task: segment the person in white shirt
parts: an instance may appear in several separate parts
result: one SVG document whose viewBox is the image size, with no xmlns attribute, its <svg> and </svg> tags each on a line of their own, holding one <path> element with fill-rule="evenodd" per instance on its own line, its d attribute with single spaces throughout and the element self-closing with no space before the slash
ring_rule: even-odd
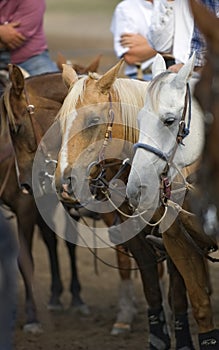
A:
<svg viewBox="0 0 219 350">
<path fill-rule="evenodd" d="M 137 65 L 140 64 L 144 75 L 143 80 L 151 80 L 151 66 L 157 52 L 148 44 L 148 34 L 151 23 L 151 18 L 153 11 L 153 0 L 122 0 L 116 7 L 113 14 L 111 25 L 111 31 L 114 37 L 114 49 L 118 58 L 124 57 L 126 63 L 125 72 L 126 75 L 132 78 L 137 78 Z"/>
<path fill-rule="evenodd" d="M 178 71 L 179 69 L 189 58 L 191 50 L 190 49 L 192 36 L 194 28 L 194 23 L 193 16 L 191 12 L 188 0 L 154 0 L 154 10 L 151 23 L 150 29 L 148 35 L 149 42 L 152 47 L 156 50 L 161 53 L 169 53 L 173 55 L 176 64 L 169 69 L 173 71 Z"/>
</svg>

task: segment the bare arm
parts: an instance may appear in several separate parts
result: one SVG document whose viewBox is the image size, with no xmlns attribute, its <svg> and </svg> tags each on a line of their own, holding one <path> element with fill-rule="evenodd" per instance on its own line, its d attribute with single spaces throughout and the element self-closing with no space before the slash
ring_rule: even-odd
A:
<svg viewBox="0 0 219 350">
<path fill-rule="evenodd" d="M 16 28 L 19 27 L 19 22 L 12 22 L 2 25 L 0 25 L 0 37 L 1 45 L 4 46 L 9 49 L 15 49 L 23 44 L 25 40 L 25 38 L 22 34 L 18 32 Z"/>
<path fill-rule="evenodd" d="M 128 34 L 122 34 L 120 42 L 123 47 L 127 47 L 130 49 L 124 54 L 124 58 L 126 62 L 126 63 L 131 64 L 131 65 L 136 63 L 137 62 L 143 62 L 151 58 L 156 55 L 156 51 L 150 46 L 146 38 L 139 34 L 126 33 Z"/>
</svg>

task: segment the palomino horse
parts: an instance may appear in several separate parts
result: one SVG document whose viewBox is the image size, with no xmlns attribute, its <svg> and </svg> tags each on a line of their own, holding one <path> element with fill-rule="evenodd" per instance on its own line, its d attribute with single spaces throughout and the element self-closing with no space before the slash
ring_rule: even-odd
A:
<svg viewBox="0 0 219 350">
<path fill-rule="evenodd" d="M 3 202 L 16 214 L 20 246 L 19 262 L 24 280 L 26 293 L 26 310 L 27 316 L 25 330 L 35 332 L 41 329 L 38 321 L 32 286 L 33 280 L 32 242 L 34 227 L 36 223 L 40 228 L 49 253 L 52 279 L 51 284 L 51 295 L 48 308 L 54 310 L 62 308 L 60 297 L 63 289 L 60 275 L 57 251 L 57 239 L 55 234 L 42 218 L 37 209 L 33 196 L 29 194 L 27 190 L 31 189 L 32 166 L 37 146 L 45 133 L 53 123 L 56 115 L 67 93 L 67 88 L 63 83 L 61 73 L 51 73 L 24 79 L 19 67 L 11 66 L 10 73 L 11 85 L 5 92 L 1 101 L 1 117 L 0 158 L 1 162 L 0 183 L 0 196 Z M 71 261 L 72 278 L 70 288 L 72 295 L 72 307 L 84 314 L 89 312 L 81 297 L 76 263 L 75 244 L 66 241 Z M 129 289 L 130 303 L 132 302 L 130 273 L 129 268 L 130 264 L 129 257 L 122 252 L 120 246 L 117 250 L 118 266 L 121 278 L 124 283 L 122 297 L 126 296 L 126 289 Z M 77 214 L 74 220 L 80 219 Z M 58 139 L 58 132 L 54 138 Z M 25 185 L 25 191 L 21 187 Z M 64 232 L 61 237 L 65 238 Z"/>
<path fill-rule="evenodd" d="M 219 191 L 218 170 L 219 166 L 218 145 L 219 123 L 219 102 L 218 98 L 219 94 L 219 66 L 218 62 L 219 58 L 219 19 L 211 12 L 201 4 L 193 0 L 190 1 L 195 20 L 196 23 L 206 38 L 208 52 L 207 53 L 206 62 L 200 74 L 200 78 L 195 88 L 194 95 L 197 99 L 203 111 L 205 118 L 205 142 L 202 155 L 202 160 L 199 175 L 200 188 L 203 206 L 199 214 L 203 220 L 205 229 L 210 234 L 214 233 L 216 229 L 218 235 Z M 211 220 L 206 220 L 210 216 L 205 214 L 211 214 Z M 213 214 L 217 211 L 217 215 Z"/>
<path fill-rule="evenodd" d="M 112 220 L 108 221 L 108 214 L 112 216 L 115 212 L 119 212 L 119 220 L 110 227 L 111 236 L 107 236 L 103 230 L 99 233 L 102 239 L 112 245 L 116 242 L 124 242 L 134 257 L 138 265 L 141 275 L 145 296 L 149 306 L 148 312 L 149 328 L 149 344 L 151 350 L 170 349 L 170 338 L 167 331 L 165 317 L 162 306 L 162 298 L 157 271 L 157 263 L 156 252 L 145 238 L 144 226 L 145 222 L 135 225 L 135 220 L 128 217 L 131 211 L 125 198 L 125 185 L 130 169 L 130 163 L 127 158 L 131 159 L 133 154 L 132 146 L 138 137 L 136 118 L 138 112 L 142 107 L 147 93 L 148 83 L 136 80 L 117 78 L 122 60 L 102 76 L 92 75 L 79 80 L 75 71 L 66 66 L 63 72 L 63 76 L 70 89 L 68 94 L 58 115 L 62 132 L 62 147 L 59 154 L 55 177 L 55 182 L 58 195 L 62 202 L 74 207 L 80 204 L 94 211 L 98 211 L 107 225 L 112 225 Z M 172 293 L 176 292 L 171 303 L 175 313 L 176 326 L 175 331 L 177 350 L 187 345 L 186 349 L 193 349 L 187 318 L 187 302 L 185 286 L 181 276 L 175 270 Z M 103 247 L 101 238 L 97 237 L 97 245 Z M 90 243 L 88 234 L 85 238 Z"/>
<path fill-rule="evenodd" d="M 199 339 L 200 349 L 216 349 L 219 345 L 219 331 L 215 329 L 212 317 L 211 303 L 206 287 L 205 266 L 203 257 L 207 255 L 208 251 L 217 249 L 215 240 L 205 235 L 195 215 L 183 209 L 185 195 L 188 196 L 190 187 L 183 176 L 182 168 L 192 164 L 198 160 L 201 154 L 204 140 L 204 119 L 200 108 L 192 96 L 190 90 L 194 88 L 196 79 L 190 79 L 194 64 L 194 55 L 177 74 L 166 71 L 165 63 L 162 56 L 158 55 L 153 66 L 153 79 L 148 90 L 145 105 L 138 115 L 140 132 L 139 140 L 135 147 L 136 151 L 127 185 L 127 195 L 130 201 L 141 212 L 146 210 L 154 212 L 160 205 L 160 199 L 163 203 L 162 210 L 167 209 L 166 214 L 160 225 L 166 249 L 184 279 L 193 309 L 193 313 L 199 328 Z M 174 178 L 178 172 L 181 177 L 181 188 L 174 187 Z M 172 229 L 177 225 L 182 228 L 177 235 Z M 173 187 L 171 192 L 171 182 Z"/>
</svg>

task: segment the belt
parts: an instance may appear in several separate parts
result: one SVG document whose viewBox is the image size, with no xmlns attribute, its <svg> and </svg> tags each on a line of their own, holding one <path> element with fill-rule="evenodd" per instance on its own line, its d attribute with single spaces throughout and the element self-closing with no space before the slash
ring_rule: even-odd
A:
<svg viewBox="0 0 219 350">
<path fill-rule="evenodd" d="M 135 67 L 136 65 L 137 71 L 137 79 L 141 80 L 145 80 L 143 78 L 144 75 L 148 75 L 152 73 L 152 65 L 151 65 L 143 70 L 142 71 L 141 64 L 140 62 L 136 62 Z"/>
<path fill-rule="evenodd" d="M 152 67 L 150 64 L 150 66 L 146 68 L 142 71 L 144 75 L 149 74 L 153 73 L 152 72 Z"/>
<path fill-rule="evenodd" d="M 175 59 L 173 55 L 166 53 L 164 53 L 160 55 L 164 56 L 163 57 L 165 61 L 167 68 L 170 67 L 170 66 L 175 64 Z"/>
</svg>

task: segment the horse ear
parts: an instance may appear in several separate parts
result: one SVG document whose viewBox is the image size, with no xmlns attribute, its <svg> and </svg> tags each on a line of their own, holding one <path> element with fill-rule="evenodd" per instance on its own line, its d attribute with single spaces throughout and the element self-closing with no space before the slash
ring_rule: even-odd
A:
<svg viewBox="0 0 219 350">
<path fill-rule="evenodd" d="M 165 71 L 166 71 L 166 64 L 164 59 L 162 55 L 158 54 L 157 54 L 152 65 L 152 78 L 153 78 Z"/>
<path fill-rule="evenodd" d="M 100 62 L 100 60 L 102 56 L 103 55 L 98 55 L 91 64 L 87 67 L 86 66 L 86 71 L 89 72 L 97 72 Z"/>
<path fill-rule="evenodd" d="M 8 65 L 9 71 L 9 77 L 12 84 L 12 89 L 14 89 L 16 95 L 19 97 L 24 89 L 24 76 L 21 70 L 18 66 L 11 64 Z"/>
<path fill-rule="evenodd" d="M 72 65 L 67 64 L 63 64 L 62 67 L 63 67 L 62 76 L 64 82 L 67 87 L 68 88 L 69 88 L 78 80 L 78 76 L 76 72 L 71 66 Z"/>
<path fill-rule="evenodd" d="M 118 63 L 109 70 L 103 75 L 100 78 L 97 82 L 97 87 L 103 94 L 108 93 L 111 87 L 118 75 L 118 73 L 120 69 L 124 62 L 124 59 L 121 59 Z"/>
<path fill-rule="evenodd" d="M 57 55 L 57 59 L 56 63 L 60 71 L 62 71 L 63 68 L 62 65 L 67 63 L 67 60 L 64 55 L 60 52 L 59 51 Z"/>
<path fill-rule="evenodd" d="M 174 84 L 175 87 L 179 89 L 183 88 L 188 81 L 191 76 L 192 76 L 195 63 L 195 51 L 192 56 L 190 58 L 179 71 L 174 79 L 171 84 Z"/>
</svg>

